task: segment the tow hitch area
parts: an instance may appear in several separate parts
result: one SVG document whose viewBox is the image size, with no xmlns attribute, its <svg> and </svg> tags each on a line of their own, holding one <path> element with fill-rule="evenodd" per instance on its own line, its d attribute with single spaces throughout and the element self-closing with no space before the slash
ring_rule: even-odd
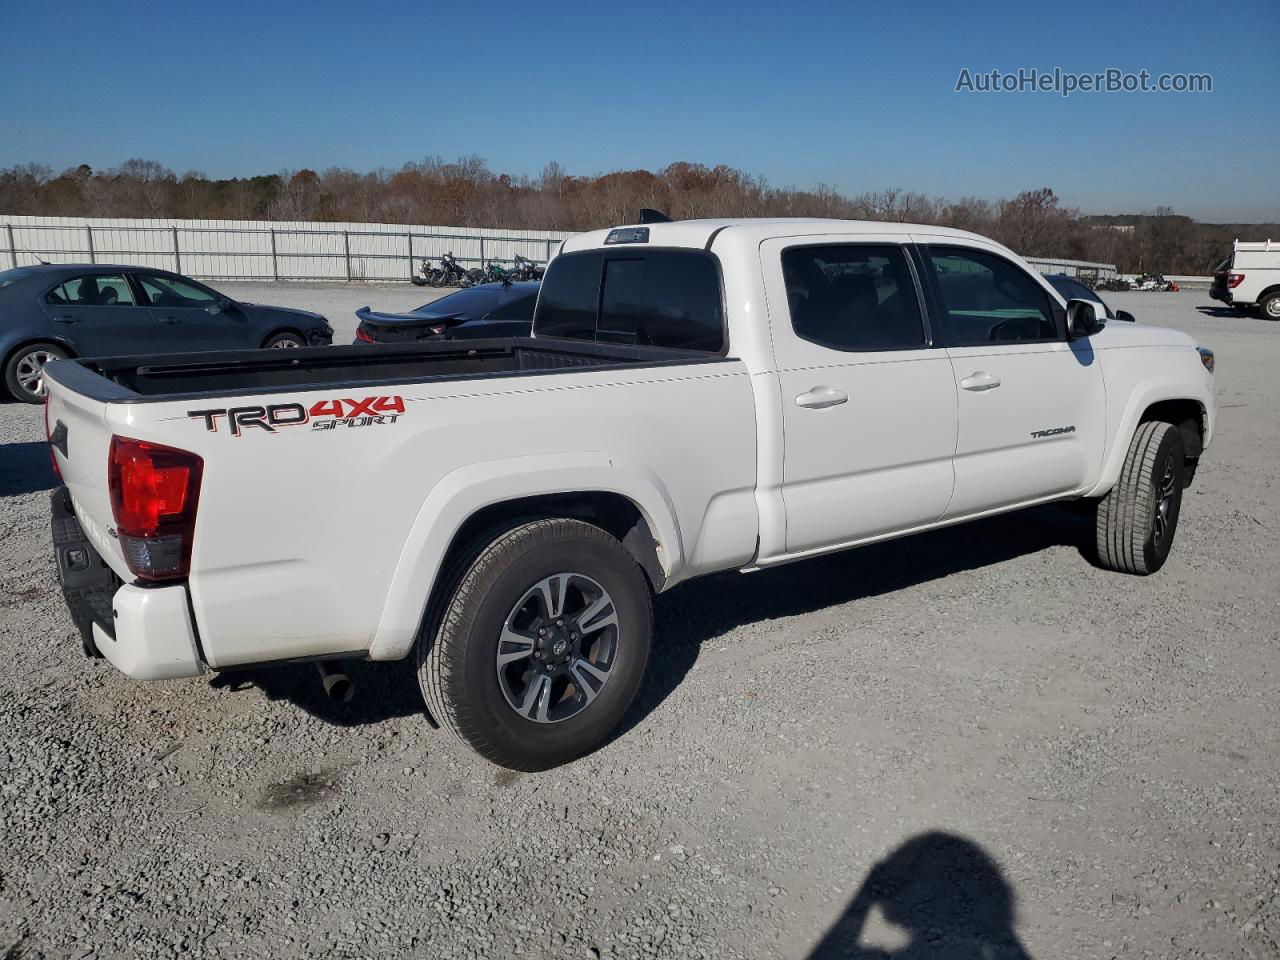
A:
<svg viewBox="0 0 1280 960">
<path fill-rule="evenodd" d="M 61 486 L 51 494 L 51 515 L 52 537 L 63 595 L 73 620 L 80 632 L 85 653 L 91 657 L 102 657 L 93 638 L 93 623 L 110 636 L 114 636 L 113 597 L 121 582 L 107 565 L 85 535 L 75 515 L 67 489 Z"/>
</svg>

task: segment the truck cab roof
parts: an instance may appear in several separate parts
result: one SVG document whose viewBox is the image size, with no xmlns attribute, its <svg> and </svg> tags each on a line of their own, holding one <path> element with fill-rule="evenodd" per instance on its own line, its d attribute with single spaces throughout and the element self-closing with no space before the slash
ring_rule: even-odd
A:
<svg viewBox="0 0 1280 960">
<path fill-rule="evenodd" d="M 908 237 L 912 234 L 949 237 L 991 245 L 989 239 L 970 232 L 940 226 L 909 223 L 821 218 L 725 218 L 675 221 L 662 223 L 630 224 L 579 234 L 564 241 L 560 252 L 573 252 L 624 243 L 646 243 L 651 246 L 709 249 L 714 239 L 724 231 L 732 231 L 740 239 L 761 241 L 778 237 L 835 234 L 869 234 Z M 628 239 L 627 232 L 645 231 L 646 240 Z"/>
</svg>

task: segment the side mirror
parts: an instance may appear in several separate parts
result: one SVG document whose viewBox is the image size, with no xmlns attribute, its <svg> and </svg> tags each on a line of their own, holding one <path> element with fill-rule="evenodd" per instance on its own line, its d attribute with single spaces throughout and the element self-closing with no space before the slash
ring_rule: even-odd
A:
<svg viewBox="0 0 1280 960">
<path fill-rule="evenodd" d="M 224 297 L 219 299 L 212 305 L 206 308 L 207 312 L 214 315 L 227 311 L 232 305 L 230 300 Z"/>
<path fill-rule="evenodd" d="M 1099 330 L 1100 326 L 1094 304 L 1088 301 L 1079 299 L 1070 299 L 1067 304 L 1067 321 L 1068 339 L 1078 339 L 1090 336 Z"/>
<path fill-rule="evenodd" d="M 1135 323 L 1136 319 L 1132 313 L 1124 310 L 1118 310 L 1115 314 L 1115 318 L 1120 321 Z"/>
</svg>

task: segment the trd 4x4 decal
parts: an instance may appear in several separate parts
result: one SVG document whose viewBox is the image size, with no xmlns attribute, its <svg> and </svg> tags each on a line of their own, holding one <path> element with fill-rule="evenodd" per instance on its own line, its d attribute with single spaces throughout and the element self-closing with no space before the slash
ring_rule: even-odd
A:
<svg viewBox="0 0 1280 960">
<path fill-rule="evenodd" d="M 258 428 L 273 434 L 278 428 L 304 425 L 310 422 L 312 430 L 331 430 L 341 427 L 363 427 L 379 424 L 395 423 L 405 412 L 404 401 L 401 396 L 365 397 L 359 400 L 344 398 L 318 401 L 307 408 L 297 402 L 188 411 L 188 418 L 202 419 L 208 432 L 217 432 L 220 419 L 225 418 L 232 436 L 241 436 L 247 428 Z"/>
</svg>

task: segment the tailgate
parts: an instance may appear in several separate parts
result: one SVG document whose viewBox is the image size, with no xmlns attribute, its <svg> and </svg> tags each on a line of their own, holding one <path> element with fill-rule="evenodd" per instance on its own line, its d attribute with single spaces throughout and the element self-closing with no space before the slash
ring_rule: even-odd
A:
<svg viewBox="0 0 1280 960">
<path fill-rule="evenodd" d="M 107 472 L 109 448 L 113 431 L 107 420 L 107 402 L 84 396 L 59 380 L 57 368 L 72 363 L 63 361 L 50 364 L 47 370 L 48 395 L 46 413 L 55 451 L 54 456 L 64 483 L 70 493 L 75 513 L 87 537 L 115 573 L 127 582 L 135 579 L 125 563 L 119 541 L 111 532 L 115 526 L 109 494 Z"/>
</svg>

